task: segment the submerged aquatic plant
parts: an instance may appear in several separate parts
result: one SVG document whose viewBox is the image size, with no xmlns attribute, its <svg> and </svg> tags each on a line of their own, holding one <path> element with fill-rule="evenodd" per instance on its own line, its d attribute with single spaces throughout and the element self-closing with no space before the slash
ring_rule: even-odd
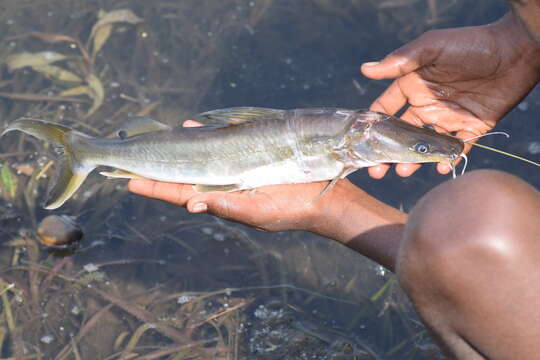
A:
<svg viewBox="0 0 540 360">
<path fill-rule="evenodd" d="M 105 89 L 95 69 L 95 58 L 112 34 L 113 25 L 117 23 L 124 23 L 137 24 L 144 21 L 128 9 L 121 9 L 108 12 L 101 10 L 98 14 L 98 20 L 93 26 L 86 45 L 82 44 L 78 38 L 62 34 L 34 32 L 10 38 L 17 39 L 32 37 L 51 44 L 66 42 L 79 51 L 79 56 L 65 55 L 55 51 L 23 52 L 10 55 L 6 58 L 5 63 L 8 69 L 12 72 L 28 68 L 40 73 L 51 80 L 62 84 L 66 89 L 54 96 L 49 96 L 49 100 L 57 100 L 70 101 L 70 97 L 84 95 L 89 96 L 93 103 L 86 113 L 87 117 L 93 114 L 103 103 L 105 96 Z M 11 99 L 44 100 L 48 97 L 37 96 L 33 98 L 33 94 L 11 94 Z M 3 95 L 9 97 L 9 93 Z"/>
</svg>

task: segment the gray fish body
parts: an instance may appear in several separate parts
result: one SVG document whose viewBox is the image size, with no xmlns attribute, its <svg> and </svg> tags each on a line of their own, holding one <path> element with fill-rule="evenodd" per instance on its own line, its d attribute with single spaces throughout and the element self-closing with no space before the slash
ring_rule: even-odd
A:
<svg viewBox="0 0 540 360">
<path fill-rule="evenodd" d="M 83 154 L 81 166 L 88 167 L 103 165 L 118 168 L 153 180 L 209 185 L 220 185 L 239 184 L 238 190 L 270 184 L 295 183 L 325 180 L 334 178 L 343 170 L 345 163 L 336 160 L 334 152 L 345 132 L 349 129 L 351 121 L 349 114 L 329 117 L 329 111 L 319 114 L 306 114 L 301 111 L 287 111 L 284 119 L 272 119 L 225 127 L 180 128 L 137 135 L 124 140 L 91 138 L 84 138 L 75 133 L 72 140 L 74 153 Z"/>
<path fill-rule="evenodd" d="M 176 127 L 162 130 L 164 126 L 151 125 L 158 130 L 118 139 L 94 138 L 61 125 L 33 119 L 20 119 L 10 125 L 4 132 L 19 130 L 42 139 L 55 142 L 65 152 L 57 183 L 49 194 L 53 201 L 46 208 L 52 209 L 61 206 L 80 186 L 90 171 L 99 166 L 113 167 L 120 171 L 105 174 L 114 177 L 140 177 L 169 182 L 196 184 L 203 191 L 220 190 L 240 190 L 273 184 L 302 183 L 341 178 L 359 168 L 385 162 L 431 162 L 442 161 L 453 162 L 463 150 L 463 143 L 452 137 L 436 133 L 432 130 L 415 127 L 389 115 L 369 111 L 326 108 L 283 110 L 256 108 L 234 108 L 213 111 L 201 115 L 223 121 L 231 125 L 188 128 Z"/>
</svg>

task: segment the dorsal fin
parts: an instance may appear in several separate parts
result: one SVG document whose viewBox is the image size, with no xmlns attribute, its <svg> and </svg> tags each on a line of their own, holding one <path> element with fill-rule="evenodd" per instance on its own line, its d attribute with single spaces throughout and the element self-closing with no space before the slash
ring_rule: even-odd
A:
<svg viewBox="0 0 540 360">
<path fill-rule="evenodd" d="M 198 115 L 209 120 L 232 125 L 236 125 L 248 122 L 271 118 L 276 119 L 284 119 L 286 110 L 254 107 L 235 107 L 229 108 L 207 111 Z"/>
<path fill-rule="evenodd" d="M 159 131 L 164 130 L 169 130 L 173 128 L 168 125 L 148 117 L 140 116 L 129 117 L 126 121 L 124 121 L 120 127 L 107 136 L 107 138 L 119 138 L 124 139 L 136 135 L 144 133 Z"/>
</svg>

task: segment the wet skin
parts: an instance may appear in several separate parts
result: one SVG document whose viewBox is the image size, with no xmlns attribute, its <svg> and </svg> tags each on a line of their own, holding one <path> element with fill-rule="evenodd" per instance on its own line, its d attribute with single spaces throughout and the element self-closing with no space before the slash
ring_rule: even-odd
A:
<svg viewBox="0 0 540 360">
<path fill-rule="evenodd" d="M 394 271 L 425 323 L 450 359 L 533 359 L 540 353 L 540 276 L 536 268 L 540 262 L 540 221 L 540 195 L 534 188 L 514 176 L 497 171 L 480 170 L 439 185 L 422 197 L 408 215 L 379 201 L 344 179 L 318 202 L 305 206 L 327 183 L 270 186 L 236 193 L 195 193 L 191 185 L 153 182 L 148 180 L 130 180 L 129 189 L 139 194 L 184 206 L 191 212 L 206 212 L 268 231 L 307 230 L 338 241 Z M 403 116 L 406 120 L 419 124 L 433 124 L 438 130 L 455 131 L 460 138 L 480 134 L 489 130 L 540 81 L 540 26 L 540 8 L 538 0 L 521 0 L 516 10 L 494 24 L 478 27 L 432 31 L 397 50 L 379 63 L 362 66 L 362 73 L 374 79 L 395 78 L 394 83 L 372 104 L 372 110 L 394 113 L 406 104 L 411 105 Z M 408 176 L 416 170 L 417 165 L 401 164 L 395 168 L 399 175 Z M 381 165 L 368 169 L 375 178 L 383 177 L 389 166 Z M 449 171 L 441 165 L 438 169 L 443 173 Z M 187 121 L 186 126 L 198 125 Z"/>
<path fill-rule="evenodd" d="M 411 211 L 404 232 L 397 261 L 396 270 L 402 286 L 411 299 L 422 318 L 452 359 L 535 359 L 540 349 L 540 274 L 537 267 L 540 262 L 540 243 L 537 238 L 540 233 L 540 193 L 527 183 L 509 174 L 491 170 L 480 170 L 471 172 L 455 180 L 446 182 L 426 194 Z"/>
<path fill-rule="evenodd" d="M 393 82 L 375 101 L 369 109 L 394 114 L 405 106 L 409 106 L 401 118 L 417 125 L 432 124 L 438 131 L 453 132 L 462 139 L 482 134 L 492 129 L 540 80 L 540 45 L 534 42 L 517 16 L 510 13 L 497 22 L 484 26 L 429 31 L 417 39 L 394 51 L 381 61 L 363 64 L 361 70 L 364 75 L 373 79 L 395 78 Z M 409 176 L 421 166 L 414 164 L 400 164 L 395 168 L 398 175 Z M 370 175 L 375 178 L 382 178 L 390 165 L 380 165 L 369 168 Z M 439 163 L 438 170 L 443 174 L 451 171 L 448 166 Z"/>
</svg>

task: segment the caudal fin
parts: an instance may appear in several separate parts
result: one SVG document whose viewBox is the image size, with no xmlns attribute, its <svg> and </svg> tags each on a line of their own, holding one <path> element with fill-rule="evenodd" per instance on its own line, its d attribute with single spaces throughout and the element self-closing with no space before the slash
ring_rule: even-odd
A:
<svg viewBox="0 0 540 360">
<path fill-rule="evenodd" d="M 93 170 L 94 166 L 86 166 L 73 156 L 70 138 L 68 135 L 74 131 L 68 127 L 54 123 L 41 120 L 22 118 L 12 123 L 3 131 L 2 135 L 14 130 L 18 130 L 43 140 L 53 142 L 60 154 L 56 179 L 56 181 L 49 192 L 49 199 L 45 207 L 47 209 L 55 209 L 59 207 L 73 195 L 83 182 L 87 176 L 89 172 Z"/>
</svg>

